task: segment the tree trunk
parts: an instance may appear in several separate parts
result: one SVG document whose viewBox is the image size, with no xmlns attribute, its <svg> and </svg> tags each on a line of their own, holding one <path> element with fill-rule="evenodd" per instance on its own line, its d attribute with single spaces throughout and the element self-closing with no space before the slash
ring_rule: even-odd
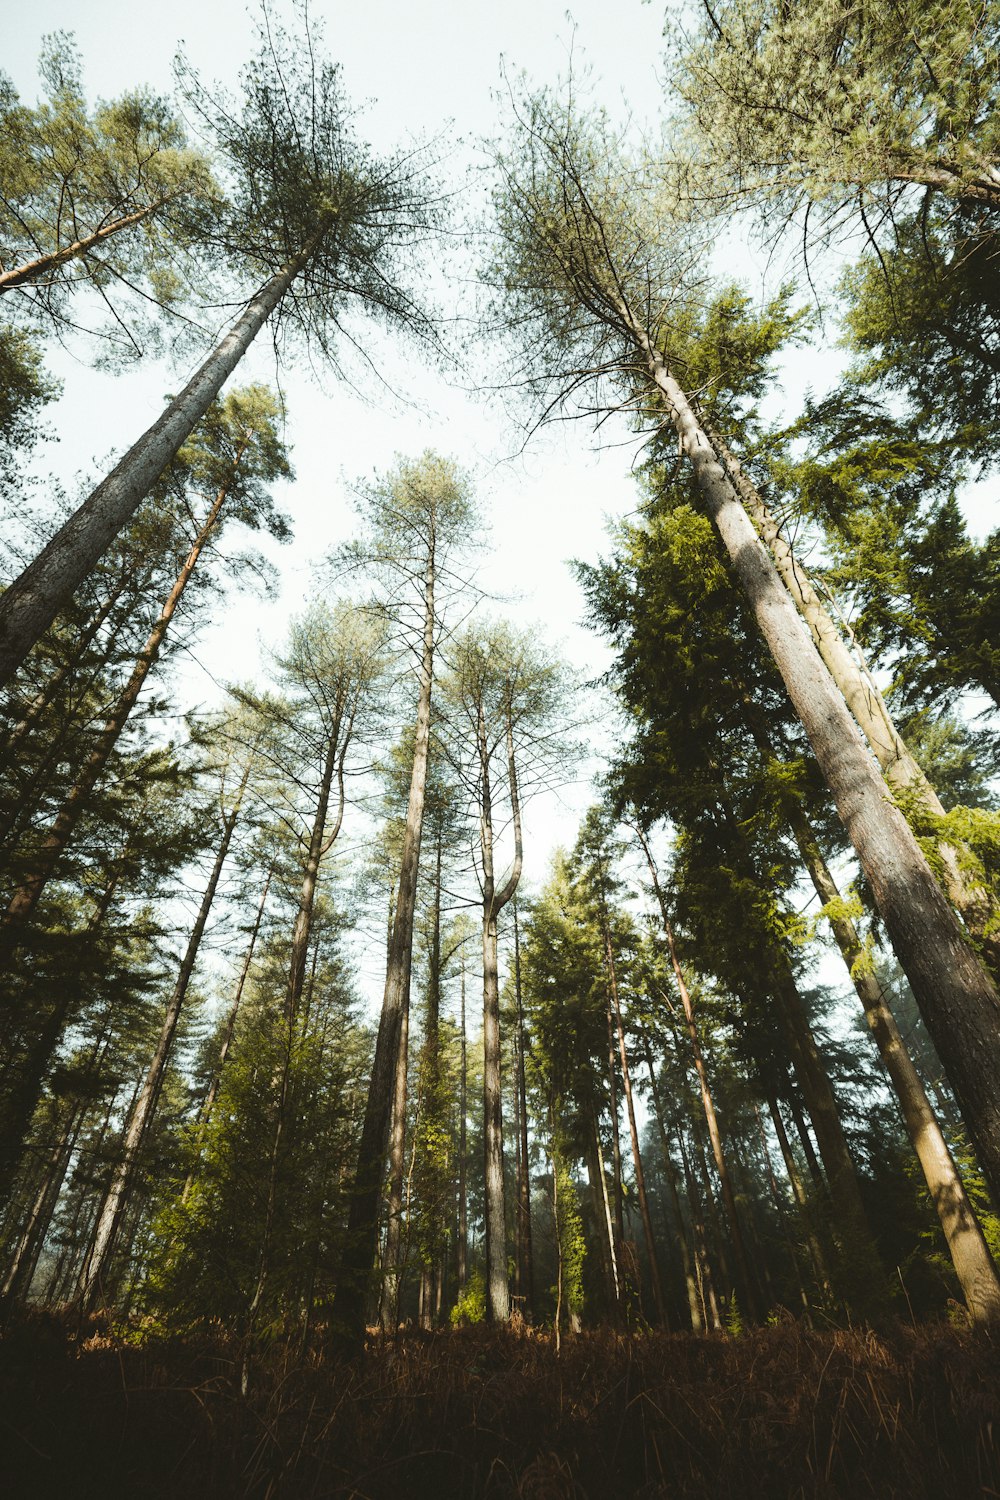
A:
<svg viewBox="0 0 1000 1500">
<path fill-rule="evenodd" d="M 796 1205 L 802 1220 L 817 1285 L 829 1296 L 832 1292 L 829 1273 L 824 1252 L 812 1225 L 811 1207 L 792 1150 L 776 1098 L 773 1092 L 768 1092 L 767 1097 L 768 1108 Z"/>
<path fill-rule="evenodd" d="M 612 1181 L 616 1253 L 620 1268 L 623 1263 L 623 1248 L 625 1240 L 623 1202 L 621 1149 L 620 1141 L 617 1078 L 610 995 L 606 993 L 607 1069 L 612 1156 Z"/>
<path fill-rule="evenodd" d="M 209 407 L 255 337 L 320 244 L 330 225 L 325 222 L 303 249 L 262 288 L 177 397 L 172 400 L 161 415 L 0 598 L 0 687 L 8 682 L 30 650 L 130 518 Z"/>
<path fill-rule="evenodd" d="M 692 1141 L 697 1170 L 692 1167 L 683 1133 L 679 1131 L 678 1140 L 688 1197 L 691 1204 L 696 1248 L 696 1263 L 699 1267 L 706 1315 L 712 1330 L 719 1331 L 723 1328 L 722 1299 L 716 1290 L 718 1270 L 724 1286 L 732 1287 L 725 1247 L 719 1228 L 697 1115 L 692 1115 Z"/>
<path fill-rule="evenodd" d="M 135 226 L 175 199 L 179 194 L 168 194 L 141 208 L 114 221 L 58 250 L 43 255 L 0 274 L 0 295 L 38 280 L 72 260 L 84 258 L 90 251 L 98 247 L 111 236 Z"/>
<path fill-rule="evenodd" d="M 675 1235 L 683 1272 L 691 1325 L 693 1332 L 701 1332 L 704 1327 L 703 1309 L 700 1302 L 696 1277 L 678 1189 L 677 1172 L 670 1154 L 669 1143 L 659 1098 L 651 1049 L 648 1036 L 643 1033 L 643 1049 L 649 1080 L 653 1113 L 661 1146 L 661 1155 L 676 1227 Z"/>
<path fill-rule="evenodd" d="M 817 1045 L 786 955 L 775 947 L 773 973 L 773 992 L 789 1045 L 797 1077 L 813 1123 L 833 1211 L 831 1227 L 840 1262 L 837 1271 L 838 1289 L 854 1311 L 869 1317 L 883 1316 L 888 1294 L 884 1270 L 864 1209 L 856 1168 L 848 1148 L 836 1100 L 826 1065 Z"/>
<path fill-rule="evenodd" d="M 518 911 L 516 896 L 513 905 L 514 937 L 514 967 L 517 1035 L 516 1040 L 516 1084 L 519 1109 L 519 1163 L 518 1186 L 519 1221 L 519 1282 L 526 1318 L 533 1323 L 535 1315 L 534 1294 L 534 1267 L 532 1237 L 530 1170 L 525 1065 L 525 1045 L 521 977 Z"/>
<path fill-rule="evenodd" d="M 74 671 L 83 655 L 96 638 L 126 588 L 124 574 L 115 587 L 103 600 L 83 627 L 70 655 L 47 677 L 18 722 L 14 724 L 2 743 L 4 758 L 11 757 L 28 735 L 46 710 L 54 701 L 59 688 Z M 0 841 L 6 838 L 8 829 L 0 829 Z"/>
<path fill-rule="evenodd" d="M 618 1243 L 615 1231 L 597 1115 L 595 1110 L 593 1116 L 594 1149 L 593 1153 L 594 1169 L 592 1184 L 597 1195 L 597 1214 L 599 1225 L 599 1238 L 601 1243 L 608 1281 L 609 1300 L 615 1325 L 620 1324 L 623 1300 L 623 1290 L 619 1265 Z"/>
<path fill-rule="evenodd" d="M 668 1327 L 666 1311 L 642 1163 L 630 1074 L 611 938 L 606 912 L 603 918 L 606 965 L 616 1028 L 636 1180 L 636 1184 L 658 1324 L 663 1327 Z"/>
<path fill-rule="evenodd" d="M 767 504 L 720 437 L 709 429 L 707 433 L 732 483 L 771 552 L 777 572 L 796 605 L 827 668 L 865 736 L 890 786 L 934 820 L 944 817 L 945 810 L 933 786 L 899 734 L 882 695 L 870 673 L 854 658 Z M 962 864 L 968 865 L 967 852 L 939 838 L 937 846 L 947 894 L 980 944 L 993 976 L 1000 972 L 1000 941 L 995 931 L 1000 908 L 981 882 L 976 884 Z"/>
<path fill-rule="evenodd" d="M 253 925 L 247 950 L 227 1017 L 222 1042 L 207 1092 L 200 1108 L 198 1119 L 198 1132 L 194 1150 L 195 1162 L 185 1181 L 180 1203 L 186 1202 L 193 1184 L 206 1129 L 211 1119 L 225 1066 L 232 1043 L 246 981 L 249 975 L 258 936 L 274 871 L 273 865 L 268 871 Z"/>
<path fill-rule="evenodd" d="M 457 1279 L 459 1295 L 465 1292 L 467 1278 L 467 1263 L 468 1241 L 466 1171 L 467 1153 L 467 1047 L 466 1024 L 466 978 L 465 955 L 463 947 L 461 966 L 460 1021 L 460 1074 L 459 1121 L 458 1217 L 457 1256 Z"/>
<path fill-rule="evenodd" d="M 751 1319 L 758 1320 L 757 1298 L 744 1243 L 741 1225 L 706 1067 L 692 1001 L 677 955 L 665 900 L 649 844 L 637 821 L 634 825 L 645 855 L 659 906 L 673 971 L 685 1018 L 704 1111 L 740 1280 L 739 1295 L 744 1307 Z"/>
<path fill-rule="evenodd" d="M 302 994 L 312 929 L 312 920 L 321 861 L 333 846 L 342 825 L 345 805 L 344 764 L 352 733 L 353 717 L 349 718 L 341 743 L 342 713 L 338 710 L 331 725 L 317 799 L 317 804 L 304 865 L 295 922 L 293 928 L 285 1002 L 286 1016 L 290 1021 L 297 1015 Z M 335 773 L 338 781 L 338 803 L 332 830 L 327 829 L 331 792 Z"/>
<path fill-rule="evenodd" d="M 383 1282 L 380 1306 L 380 1321 L 383 1332 L 395 1334 L 398 1330 L 402 1267 L 403 1229 L 403 1189 L 404 1185 L 409 1019 L 409 990 L 408 986 L 403 1002 L 394 1086 L 392 1115 L 389 1140 L 388 1193 L 385 1248 L 382 1262 Z"/>
<path fill-rule="evenodd" d="M 389 947 L 385 988 L 354 1183 L 349 1196 L 348 1224 L 332 1310 L 333 1342 L 347 1355 L 363 1352 L 366 1308 L 378 1241 L 379 1205 L 390 1125 L 403 1011 L 409 993 L 415 904 L 428 766 L 435 627 L 435 556 L 432 536 L 425 569 L 423 637 L 413 758 L 395 913 Z"/>
<path fill-rule="evenodd" d="M 483 925 L 483 992 L 485 1253 L 487 1281 L 487 1322 L 504 1324 L 510 1316 L 510 1297 L 507 1266 L 503 1150 L 501 1054 L 497 946 L 497 918 L 491 909 Z"/>
<path fill-rule="evenodd" d="M 650 378 L 660 389 L 710 516 L 716 526 L 751 605 L 869 881 L 893 945 L 951 1081 L 993 1196 L 1000 1202 L 1000 1074 L 992 1062 L 1000 1050 L 1000 996 L 971 949 L 903 815 L 885 796 L 885 783 L 859 740 L 853 718 L 814 646 L 785 587 L 686 398 L 643 329 L 635 337 L 646 357 Z"/>
<path fill-rule="evenodd" d="M 827 907 L 831 927 L 859 997 L 883 1063 L 895 1089 L 905 1123 L 938 1217 L 972 1320 L 987 1326 L 1000 1323 L 1000 1280 L 956 1166 L 937 1119 L 852 920 L 843 913 L 840 894 L 802 810 L 793 813 L 793 827 L 799 847 L 821 902 Z"/>
<path fill-rule="evenodd" d="M 482 857 L 483 911 L 484 1207 L 484 1229 L 487 1289 L 487 1323 L 504 1323 L 510 1318 L 510 1294 L 507 1269 L 503 1156 L 502 1073 L 497 944 L 497 915 L 513 897 L 519 883 L 523 856 L 520 807 L 515 762 L 512 719 L 508 712 L 506 730 L 509 786 L 515 839 L 515 857 L 511 873 L 502 890 L 495 888 L 491 787 L 484 715 L 480 705 L 478 734 L 481 780 L 480 848 Z"/>
<path fill-rule="evenodd" d="M 51 827 L 22 885 L 11 899 L 2 919 L 3 926 L 15 931 L 32 913 L 59 861 L 85 808 L 87 799 L 97 783 L 137 701 L 148 674 L 155 662 L 171 621 L 200 555 L 218 519 L 246 447 L 246 442 L 237 450 L 231 479 L 220 488 L 157 619 L 140 652 L 130 676 Z M 8 951 L 14 939 L 9 933 L 4 946 Z"/>
<path fill-rule="evenodd" d="M 80 1299 L 83 1310 L 89 1310 L 102 1293 L 106 1274 L 132 1187 L 138 1159 L 156 1109 L 176 1030 L 205 929 L 238 819 L 243 795 L 249 778 L 249 765 L 244 774 L 233 806 L 224 824 L 221 842 L 168 1006 L 155 1052 L 144 1082 L 129 1114 L 119 1159 L 100 1210 L 91 1246 L 81 1274 Z"/>
<path fill-rule="evenodd" d="M 0 1079 L 0 1202 L 7 1197 L 22 1157 L 25 1139 L 41 1095 L 47 1070 L 72 1015 L 74 1003 L 78 998 L 72 986 L 67 984 L 58 991 L 42 1024 L 28 1040 L 19 1059 L 16 1054 L 17 1044 L 12 1045 Z M 96 932 L 105 920 L 121 880 L 125 860 L 110 875 L 83 935 L 88 936 Z"/>
</svg>

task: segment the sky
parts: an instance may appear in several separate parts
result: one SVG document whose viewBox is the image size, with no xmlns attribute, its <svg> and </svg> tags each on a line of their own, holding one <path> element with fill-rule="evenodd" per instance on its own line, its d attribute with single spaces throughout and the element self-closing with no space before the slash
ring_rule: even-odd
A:
<svg viewBox="0 0 1000 1500">
<path fill-rule="evenodd" d="M 487 590 L 511 597 L 504 610 L 590 678 L 608 666 L 608 651 L 580 624 L 584 606 L 568 560 L 595 561 L 609 550 L 607 525 L 635 510 L 638 495 L 631 471 L 642 444 L 623 424 L 609 423 L 598 436 L 583 421 L 549 428 L 527 444 L 496 398 L 443 381 L 408 346 L 378 347 L 386 385 L 364 378 L 353 391 L 329 379 L 321 386 L 295 363 L 281 372 L 296 481 L 275 494 L 294 522 L 295 542 L 270 552 L 281 573 L 280 596 L 269 605 L 249 596 L 230 600 L 220 620 L 202 635 L 184 671 L 183 691 L 190 703 L 214 703 L 224 682 L 255 675 L 268 651 L 280 648 L 289 617 L 313 588 L 315 566 L 352 531 L 351 485 L 388 468 L 397 454 L 412 455 L 430 447 L 455 457 L 471 472 L 493 532 L 480 579 Z M 438 139 L 446 177 L 458 185 L 484 163 L 480 141 L 496 132 L 505 72 L 552 84 L 572 65 L 591 69 L 593 97 L 634 130 L 655 129 L 663 107 L 662 4 L 578 0 L 569 13 L 561 0 L 509 0 L 505 3 L 375 0 L 363 5 L 314 0 L 309 14 L 324 27 L 327 52 L 342 64 L 344 89 L 362 109 L 360 131 L 377 149 L 392 150 L 413 136 Z M 240 65 L 254 52 L 253 15 L 239 0 L 173 0 L 169 5 L 138 7 L 130 0 L 38 0 L 7 12 L 1 62 L 26 100 L 36 97 L 36 59 L 43 33 L 73 31 L 80 47 L 87 96 L 110 98 L 141 83 L 170 90 L 171 62 L 179 43 L 197 73 L 234 89 Z M 65 353 L 52 361 L 65 391 L 51 418 L 61 440 L 45 460 L 72 489 L 77 471 L 104 472 L 109 452 L 124 450 L 154 418 L 186 369 L 162 361 L 111 376 Z M 580 816 L 593 797 L 585 776 L 526 810 L 525 881 L 538 888 L 554 846 L 573 844 Z M 753 294 L 782 271 L 737 239 L 726 246 L 725 272 L 745 280 Z M 809 349 L 796 353 L 783 378 L 793 401 L 804 383 L 823 383 L 837 364 Z M 263 339 L 234 379 L 273 379 L 273 352 Z M 587 732 L 598 751 L 609 749 L 618 731 L 609 718 Z"/>
</svg>

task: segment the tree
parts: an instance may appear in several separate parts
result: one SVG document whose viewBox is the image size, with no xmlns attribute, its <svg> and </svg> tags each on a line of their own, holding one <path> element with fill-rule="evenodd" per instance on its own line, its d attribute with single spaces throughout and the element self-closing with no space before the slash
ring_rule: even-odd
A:
<svg viewBox="0 0 1000 1500">
<path fill-rule="evenodd" d="M 502 160 L 503 186 L 498 193 L 499 269 L 510 317 L 519 334 L 521 381 L 547 406 L 565 402 L 575 389 L 617 382 L 617 392 L 652 405 L 672 424 L 692 472 L 699 499 L 719 535 L 860 858 L 893 944 L 950 1074 L 990 1182 L 1000 1191 L 1000 1083 L 983 1063 L 1000 1041 L 1000 996 L 978 962 L 901 811 L 885 798 L 885 784 L 858 738 L 855 722 L 799 618 L 796 608 L 742 502 L 743 486 L 736 484 L 678 379 L 692 343 L 692 293 L 675 290 L 694 249 L 676 224 L 656 223 L 636 171 L 629 172 L 602 130 L 540 96 L 526 102 L 520 118 L 517 156 Z"/>
<path fill-rule="evenodd" d="M 63 32 L 45 37 L 39 68 L 47 97 L 34 109 L 20 103 L 8 79 L 0 79 L 0 129 L 4 143 L 0 160 L 0 294 L 23 291 L 22 308 L 38 317 L 62 321 L 66 297 L 83 285 L 95 289 L 115 315 L 115 342 L 129 342 L 128 329 L 116 307 L 122 293 L 138 287 L 160 304 L 170 304 L 181 290 L 175 264 L 190 240 L 198 237 L 219 197 L 206 159 L 187 144 L 182 127 L 165 99 L 141 88 L 88 112 L 82 89 L 80 61 L 72 38 Z"/>
<path fill-rule="evenodd" d="M 454 463 L 427 452 L 420 460 L 399 463 L 385 477 L 359 492 L 366 535 L 342 554 L 341 566 L 371 570 L 377 587 L 373 606 L 390 623 L 401 658 L 409 655 L 414 664 L 417 690 L 412 763 L 382 1006 L 350 1204 L 349 1220 L 332 1314 L 335 1339 L 345 1351 L 355 1355 L 363 1348 L 366 1306 L 377 1245 L 379 1202 L 394 1096 L 403 1012 L 408 1005 L 417 885 L 428 775 L 435 657 L 444 628 L 447 600 L 465 584 L 456 566 L 463 547 L 475 543 L 475 511 L 467 479 Z"/>
<path fill-rule="evenodd" d="M 504 1190 L 499 980 L 498 975 L 498 917 L 517 891 L 523 860 L 521 818 L 526 776 L 528 788 L 549 770 L 557 755 L 557 732 L 566 692 L 564 672 L 535 651 L 527 634 L 518 634 L 503 625 L 471 627 L 453 644 L 447 694 L 454 711 L 452 760 L 472 799 L 479 828 L 477 872 L 482 901 L 485 1196 L 485 1236 L 488 1321 L 502 1324 L 511 1316 L 507 1268 Z M 501 877 L 496 845 L 505 824 L 510 827 L 513 845 L 510 869 Z M 498 821 L 504 800 L 509 807 L 509 820 Z"/>
<path fill-rule="evenodd" d="M 973 1317 L 988 1323 L 995 1315 L 996 1277 L 940 1127 L 887 1004 L 879 978 L 824 860 L 807 809 L 816 797 L 810 768 L 793 759 L 791 744 L 779 763 L 775 749 L 795 727 L 786 705 L 759 681 L 754 645 L 741 609 L 734 612 L 718 552 L 704 521 L 689 513 L 684 486 L 657 474 L 655 498 L 641 523 L 622 528 L 615 564 L 583 573 L 594 616 L 611 633 L 618 647 L 617 686 L 636 730 L 636 741 L 619 761 L 618 774 L 648 811 L 668 809 L 688 826 L 697 797 L 714 798 L 720 779 L 740 787 L 739 817 L 760 844 L 768 835 L 774 819 L 790 828 L 799 854 L 820 897 L 897 1095 Z M 635 821 L 667 925 L 666 905 L 641 821 Z M 712 757 L 701 777 L 684 763 L 697 761 L 700 754 Z M 782 856 L 772 853 L 759 865 L 777 875 Z M 672 742 L 695 740 L 698 753 Z"/>
<path fill-rule="evenodd" d="M 355 306 L 388 324 L 430 337 L 431 319 L 401 280 L 407 252 L 427 236 L 436 216 L 432 194 L 421 179 L 421 153 L 407 152 L 379 162 L 352 137 L 335 68 L 317 60 L 311 45 L 297 52 L 288 39 L 270 37 L 245 73 L 243 111 L 185 73 L 188 102 L 217 140 L 234 180 L 227 212 L 218 214 L 212 249 L 224 250 L 244 289 L 245 310 L 185 386 L 0 599 L 0 684 L 9 680 L 34 643 L 130 517 L 216 397 L 257 334 L 274 314 L 287 334 L 299 334 L 315 352 L 334 361 L 337 334 L 351 338 L 348 311 Z"/>
<path fill-rule="evenodd" d="M 199 951 L 240 814 L 252 765 L 252 756 L 246 762 L 230 805 L 226 805 L 225 773 L 220 788 L 220 807 L 223 817 L 220 840 L 212 868 L 166 1009 L 152 1060 L 130 1110 L 123 1137 L 121 1153 L 99 1211 L 93 1237 L 79 1277 L 80 1302 L 85 1310 L 106 1293 L 105 1282 L 110 1260 L 125 1215 L 139 1155 L 147 1136 L 162 1092 L 167 1065 Z"/>
<path fill-rule="evenodd" d="M 255 528 L 267 523 L 279 536 L 287 536 L 286 522 L 275 511 L 267 488 L 277 477 L 289 477 L 291 470 L 275 425 L 277 414 L 275 399 L 266 388 L 258 386 L 235 392 L 208 412 L 200 429 L 174 458 L 163 489 L 183 515 L 192 489 L 207 507 L 168 596 L 141 647 L 135 665 L 119 693 L 70 790 L 39 847 L 21 885 L 9 901 L 2 919 L 5 940 L 0 952 L 7 959 L 17 932 L 34 910 L 69 841 L 89 797 L 102 774 L 160 652 L 171 623 L 205 547 L 220 528 L 222 520 L 238 519 Z"/>
<path fill-rule="evenodd" d="M 847 7 L 838 0 L 823 0 L 807 9 L 787 7 L 776 0 L 728 0 L 706 6 L 698 35 L 682 41 L 671 81 L 687 106 L 695 132 L 703 180 L 715 188 L 775 201 L 782 212 L 811 200 L 835 219 L 847 208 L 885 213 L 911 184 L 990 210 L 1000 207 L 1000 137 L 996 131 L 998 22 L 992 7 L 978 9 L 948 0 L 929 9 L 908 0 L 890 6 L 871 0 Z"/>
</svg>

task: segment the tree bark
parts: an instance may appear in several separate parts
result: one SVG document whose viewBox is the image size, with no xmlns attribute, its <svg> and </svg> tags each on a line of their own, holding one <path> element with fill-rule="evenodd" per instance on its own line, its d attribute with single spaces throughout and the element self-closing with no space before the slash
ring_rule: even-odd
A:
<svg viewBox="0 0 1000 1500">
<path fill-rule="evenodd" d="M 531 1195 L 525 1065 L 525 1044 L 521 976 L 518 913 L 516 896 L 513 903 L 514 941 L 514 969 L 517 1031 L 516 1042 L 517 1093 L 519 1110 L 519 1163 L 518 1186 L 519 1221 L 519 1282 L 527 1320 L 533 1323 L 535 1315 L 534 1294 L 534 1266 L 531 1215 Z"/>
<path fill-rule="evenodd" d="M 466 1167 L 467 1153 L 467 1046 L 466 1023 L 466 978 L 465 955 L 463 947 L 461 967 L 460 1021 L 459 1157 L 458 1190 L 457 1280 L 459 1296 L 465 1291 L 467 1276 L 468 1232 L 467 1215 Z"/>
<path fill-rule="evenodd" d="M 409 986 L 403 1000 L 394 1086 L 389 1145 L 387 1220 L 385 1246 L 382 1264 L 383 1282 L 380 1306 L 380 1321 L 383 1332 L 395 1334 L 398 1330 L 402 1267 L 403 1229 L 403 1209 L 409 1026 Z"/>
<path fill-rule="evenodd" d="M 959 1173 L 923 1085 L 851 919 L 839 910 L 840 894 L 802 810 L 793 813 L 793 827 L 799 848 L 822 904 L 833 907 L 828 916 L 834 935 L 859 997 L 883 1063 L 893 1085 L 910 1139 L 920 1164 L 972 1321 L 994 1327 L 1000 1320 L 1000 1280 Z"/>
<path fill-rule="evenodd" d="M 85 257 L 89 251 L 98 247 L 111 236 L 135 226 L 175 199 L 179 194 L 168 194 L 143 207 L 114 221 L 58 250 L 43 255 L 0 274 L 0 295 L 38 280 L 71 260 Z"/>
<path fill-rule="evenodd" d="M 669 1142 L 660 1103 L 652 1055 L 648 1037 L 644 1033 L 643 1040 L 644 1059 L 647 1067 L 653 1111 L 661 1146 L 661 1156 L 676 1227 L 675 1236 L 681 1261 L 692 1331 L 701 1332 L 704 1327 L 703 1309 L 700 1302 L 696 1277 L 678 1189 L 677 1172 L 670 1154 Z"/>
<path fill-rule="evenodd" d="M 507 1269 L 503 1150 L 501 1045 L 497 942 L 497 920 L 499 911 L 514 897 L 520 877 L 523 857 L 520 804 L 518 793 L 512 722 L 508 712 L 506 731 L 509 787 L 515 839 L 515 854 L 512 870 L 501 891 L 496 888 L 494 867 L 491 787 L 484 715 L 480 708 L 478 731 L 481 778 L 480 842 L 483 880 L 483 915 L 484 1199 L 486 1275 L 487 1283 L 487 1323 L 504 1323 L 510 1318 L 510 1294 Z"/>
<path fill-rule="evenodd" d="M 198 1132 L 194 1150 L 195 1162 L 185 1182 L 180 1201 L 185 1203 L 192 1187 L 206 1129 L 211 1119 L 226 1063 L 234 1036 L 245 984 L 249 974 L 274 870 L 273 865 L 268 871 L 252 928 L 247 950 L 227 1017 L 221 1045 L 207 1092 L 200 1108 L 198 1120 Z"/>
<path fill-rule="evenodd" d="M 676 952 L 672 928 L 659 878 L 649 845 L 640 825 L 637 821 L 634 826 L 644 852 L 661 913 L 661 918 L 676 983 L 684 1014 L 704 1111 L 740 1280 L 739 1296 L 751 1320 L 758 1320 L 757 1296 L 746 1253 L 740 1220 L 703 1053 L 692 1001 Z"/>
<path fill-rule="evenodd" d="M 180 393 L 10 587 L 0 599 L 0 686 L 6 684 L 66 601 L 72 595 L 128 520 L 212 403 L 258 333 L 319 246 L 330 225 L 325 222 L 302 249 L 254 296 L 241 315 Z"/>
<path fill-rule="evenodd" d="M 936 792 L 898 732 L 879 689 L 869 673 L 856 661 L 765 501 L 717 433 L 705 430 L 737 493 L 770 550 L 775 568 L 808 628 L 815 645 L 892 788 L 915 802 L 932 819 L 944 818 L 945 810 Z M 1000 940 L 990 929 L 1000 911 L 982 884 L 974 883 L 962 866 L 962 851 L 945 840 L 937 840 L 947 894 L 982 947 L 994 976 L 1000 971 Z"/>
<path fill-rule="evenodd" d="M 631 1081 L 610 931 L 606 913 L 603 913 L 605 956 L 617 1037 L 636 1179 L 636 1187 L 643 1227 L 657 1319 L 660 1326 L 668 1327 L 666 1311 L 642 1163 Z"/>
<path fill-rule="evenodd" d="M 3 915 L 2 926 L 8 928 L 8 934 L 0 949 L 0 959 L 6 957 L 14 940 L 13 934 L 33 912 L 66 847 L 85 808 L 87 799 L 97 783 L 136 703 L 148 675 L 156 660 L 174 614 L 203 549 L 217 522 L 249 440 L 237 449 L 231 478 L 219 490 L 157 619 L 142 648 L 131 673 L 79 774 L 50 828 L 24 882 L 11 899 Z"/>
<path fill-rule="evenodd" d="M 597 1216 L 600 1227 L 599 1233 L 608 1281 L 609 1299 L 614 1322 L 617 1326 L 621 1320 L 623 1293 L 618 1253 L 618 1243 L 614 1225 L 597 1114 L 595 1109 L 593 1116 L 594 1149 L 593 1153 L 594 1169 L 592 1183 L 597 1199 Z"/>
<path fill-rule="evenodd" d="M 862 745 L 849 710 L 815 648 L 781 579 L 682 391 L 642 328 L 634 332 L 645 357 L 650 378 L 661 392 L 711 519 L 717 528 L 781 675 L 868 879 L 891 940 L 950 1079 L 993 1196 L 1000 1202 L 1000 1075 L 993 1063 L 1000 1050 L 1000 997 L 968 943 L 901 811 L 885 797 L 885 783 Z"/>
</svg>

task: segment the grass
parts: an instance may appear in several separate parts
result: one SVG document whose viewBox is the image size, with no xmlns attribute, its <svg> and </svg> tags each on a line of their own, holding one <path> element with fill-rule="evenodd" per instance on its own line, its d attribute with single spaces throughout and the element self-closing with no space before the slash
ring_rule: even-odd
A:
<svg viewBox="0 0 1000 1500">
<path fill-rule="evenodd" d="M 320 1340 L 300 1359 L 294 1342 L 277 1341 L 257 1355 L 247 1396 L 238 1389 L 239 1348 L 223 1335 L 124 1345 L 99 1337 L 77 1345 L 56 1322 L 42 1320 L 15 1326 L 0 1347 L 0 1490 L 8 1500 L 98 1500 L 213 1500 L 315 1497 L 321 1500 L 406 1500 L 423 1496 L 472 1500 L 617 1500 L 621 1497 L 702 1497 L 706 1500 L 770 1496 L 830 1500 L 987 1500 L 1000 1494 L 1000 1343 L 947 1327 L 815 1333 L 790 1325 L 752 1331 L 739 1339 L 653 1334 L 632 1338 L 599 1331 L 564 1341 L 559 1358 L 548 1336 L 463 1330 L 376 1342 L 356 1366 L 326 1361 Z"/>
</svg>

